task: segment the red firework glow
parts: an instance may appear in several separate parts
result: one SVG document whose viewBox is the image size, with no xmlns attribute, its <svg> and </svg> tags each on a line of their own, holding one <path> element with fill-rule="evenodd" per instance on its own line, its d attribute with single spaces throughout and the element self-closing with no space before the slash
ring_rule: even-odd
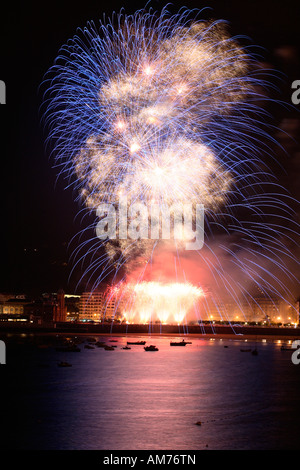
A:
<svg viewBox="0 0 300 470">
<path fill-rule="evenodd" d="M 162 323 L 182 323 L 195 304 L 204 294 L 202 289 L 190 283 L 183 283 L 175 282 L 171 283 L 149 282 L 144 281 L 139 283 L 127 283 L 118 288 L 118 293 L 122 292 L 120 304 L 124 320 L 128 322 L 141 323 L 148 323 L 151 321 L 159 321 Z"/>
</svg>

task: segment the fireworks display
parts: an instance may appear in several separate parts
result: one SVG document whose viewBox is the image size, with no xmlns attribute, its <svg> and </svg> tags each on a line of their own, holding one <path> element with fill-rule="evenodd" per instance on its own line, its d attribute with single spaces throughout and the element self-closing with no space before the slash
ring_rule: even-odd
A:
<svg viewBox="0 0 300 470">
<path fill-rule="evenodd" d="M 250 283 L 268 295 L 289 295 L 284 280 L 292 277 L 284 262 L 292 257 L 283 239 L 286 228 L 291 219 L 288 196 L 283 194 L 263 159 L 274 143 L 265 130 L 266 113 L 258 104 L 266 99 L 262 72 L 249 52 L 228 34 L 225 21 L 197 21 L 188 9 L 172 16 L 165 8 L 161 13 L 139 11 L 133 15 L 120 14 L 105 22 L 90 23 L 62 48 L 56 62 L 49 72 L 46 119 L 58 166 L 65 177 L 75 176 L 75 187 L 87 210 L 95 213 L 100 204 L 113 204 L 116 208 L 120 197 L 125 195 L 129 204 L 138 201 L 146 205 L 203 204 L 205 211 L 205 247 L 194 254 L 183 253 L 181 241 L 142 239 L 92 240 L 88 250 L 95 254 L 101 243 L 105 251 L 101 256 L 94 256 L 85 273 L 88 277 L 99 271 L 93 289 L 114 271 L 113 283 L 117 278 L 117 273 L 122 273 L 121 281 L 127 283 L 135 305 L 123 314 L 133 318 L 138 310 L 147 321 L 155 314 L 160 321 L 168 322 L 171 310 L 182 320 L 195 301 L 205 295 L 198 283 L 210 284 L 216 293 L 223 291 L 238 303 L 248 293 Z M 79 261 L 86 257 L 87 244 L 83 243 L 76 250 Z M 156 268 L 161 259 L 159 277 Z"/>
<path fill-rule="evenodd" d="M 124 320 L 128 322 L 143 323 L 147 323 L 155 321 L 159 321 L 164 324 L 170 321 L 180 324 L 184 321 L 186 316 L 193 308 L 195 304 L 204 294 L 201 288 L 188 283 L 181 283 L 177 282 L 165 284 L 157 282 L 142 282 L 138 283 L 127 283 L 121 287 L 122 293 L 118 292 L 117 298 L 122 300 L 122 312 Z"/>
</svg>

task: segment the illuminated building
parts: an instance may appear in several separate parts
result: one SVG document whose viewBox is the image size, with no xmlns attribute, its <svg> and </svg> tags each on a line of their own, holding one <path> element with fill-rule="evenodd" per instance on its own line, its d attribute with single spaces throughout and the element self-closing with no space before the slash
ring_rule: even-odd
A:
<svg viewBox="0 0 300 470">
<path fill-rule="evenodd" d="M 57 293 L 57 298 L 56 303 L 54 307 L 53 314 L 53 321 L 56 322 L 62 322 L 66 321 L 66 318 L 67 308 L 65 304 L 65 296 L 64 292 L 61 288 Z"/>
<path fill-rule="evenodd" d="M 79 317 L 80 321 L 92 321 L 96 322 L 105 321 L 110 321 L 119 318 L 119 307 L 114 297 L 108 295 L 107 292 L 85 292 L 80 296 L 79 309 Z"/>
<path fill-rule="evenodd" d="M 248 296 L 241 301 L 237 301 L 224 297 L 218 298 L 210 292 L 206 292 L 206 295 L 199 304 L 199 314 L 202 320 L 214 322 L 225 321 L 240 323 L 241 322 L 273 324 L 299 324 L 299 302 L 290 304 L 286 301 L 282 299 L 264 295 L 257 292 L 255 296 Z"/>
<path fill-rule="evenodd" d="M 78 321 L 79 317 L 79 311 L 80 295 L 69 294 L 65 294 L 65 303 L 67 312 L 66 317 L 66 321 L 75 322 L 73 321 Z"/>
<path fill-rule="evenodd" d="M 45 293 L 40 297 L 25 306 L 25 312 L 30 318 L 31 322 L 39 324 L 48 325 L 59 322 L 66 322 L 66 317 L 67 307 L 65 304 L 65 295 L 62 289 L 55 293 Z"/>
<path fill-rule="evenodd" d="M 1 295 L 2 299 L 3 299 L 0 303 L 0 321 L 21 321 L 25 322 L 29 321 L 29 317 L 26 311 L 26 307 L 30 302 L 24 295 L 20 296 L 14 296 L 13 299 L 10 295 L 4 296 L 6 295 Z"/>
<path fill-rule="evenodd" d="M 285 301 L 279 298 L 269 297 L 254 297 L 249 300 L 248 305 L 244 307 L 246 318 L 247 316 L 248 321 L 261 322 L 265 322 L 269 324 L 276 323 L 276 324 L 281 323 L 285 324 L 290 323 L 297 323 L 297 313 L 296 306 Z"/>
<path fill-rule="evenodd" d="M 297 324 L 300 325 L 300 299 L 298 299 L 296 303 L 296 310 L 297 320 Z"/>
<path fill-rule="evenodd" d="M 100 321 L 102 315 L 103 305 L 103 297 L 104 297 L 102 292 L 83 292 L 80 298 L 79 307 L 79 317 L 80 321 Z"/>
</svg>

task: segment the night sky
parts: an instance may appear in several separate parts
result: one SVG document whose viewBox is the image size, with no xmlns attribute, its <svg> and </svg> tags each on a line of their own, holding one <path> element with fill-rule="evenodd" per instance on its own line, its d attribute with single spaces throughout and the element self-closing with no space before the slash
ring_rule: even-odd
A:
<svg viewBox="0 0 300 470">
<path fill-rule="evenodd" d="M 5 18 L 1 18 L 1 47 L 0 80 L 5 80 L 7 91 L 7 105 L 0 106 L 1 130 L 1 231 L 2 239 L 0 292 L 18 293 L 23 292 L 33 293 L 55 291 L 61 288 L 68 292 L 73 292 L 80 273 L 68 280 L 71 267 L 69 241 L 83 227 L 76 215 L 80 208 L 71 189 L 64 190 L 64 181 L 57 179 L 57 173 L 44 144 L 46 135 L 43 130 L 39 113 L 42 97 L 38 90 L 44 75 L 53 62 L 61 45 L 74 35 L 77 27 L 83 27 L 87 21 L 100 19 L 105 11 L 108 15 L 124 6 L 128 14 L 145 5 L 141 2 L 104 2 L 87 0 L 83 2 L 63 1 L 40 2 L 29 0 L 25 2 L 13 3 L 6 8 Z M 204 17 L 229 20 L 232 34 L 250 36 L 254 44 L 261 46 L 260 52 L 266 62 L 285 74 L 280 83 L 280 99 L 290 100 L 292 80 L 300 79 L 299 31 L 300 19 L 297 1 L 251 0 L 235 1 L 187 1 L 179 6 L 200 8 L 209 6 L 214 9 L 204 13 Z M 282 183 L 287 186 L 294 198 L 300 199 L 299 181 L 300 169 L 300 149 L 297 142 L 287 141 L 279 132 L 279 136 L 289 153 L 289 157 L 280 157 L 287 173 L 282 175 Z M 295 139 L 300 138 L 300 121 L 296 110 L 274 107 L 275 123 L 291 133 Z M 165 3 L 152 1 L 151 6 L 160 9 Z"/>
</svg>

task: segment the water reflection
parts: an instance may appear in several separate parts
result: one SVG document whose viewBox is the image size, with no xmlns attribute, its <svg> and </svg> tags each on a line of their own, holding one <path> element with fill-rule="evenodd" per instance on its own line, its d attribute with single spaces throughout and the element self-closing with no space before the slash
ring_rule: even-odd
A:
<svg viewBox="0 0 300 470">
<path fill-rule="evenodd" d="M 289 353 L 284 354 L 276 343 L 267 341 L 254 343 L 250 340 L 246 343 L 241 339 L 235 341 L 192 338 L 192 343 L 182 347 L 170 347 L 170 339 L 179 340 L 173 337 L 147 336 L 133 338 L 157 345 L 159 352 L 145 352 L 143 346 L 133 345 L 130 350 L 122 350 L 130 337 L 117 337 L 116 348 L 108 352 L 104 348 L 84 349 L 82 343 L 80 353 L 58 352 L 54 347 L 23 350 L 22 358 L 15 352 L 14 365 L 7 368 L 6 384 L 8 412 L 6 422 L 11 433 L 10 448 L 49 449 L 151 449 L 259 449 L 298 448 L 300 408 L 298 398 L 300 371 L 290 360 Z M 259 354 L 255 356 L 248 352 L 240 352 L 243 347 L 258 348 Z M 72 363 L 72 367 L 65 368 L 56 367 L 59 360 L 66 360 Z M 195 426 L 200 421 L 202 426 Z M 13 363 L 13 353 L 10 357 Z"/>
</svg>

